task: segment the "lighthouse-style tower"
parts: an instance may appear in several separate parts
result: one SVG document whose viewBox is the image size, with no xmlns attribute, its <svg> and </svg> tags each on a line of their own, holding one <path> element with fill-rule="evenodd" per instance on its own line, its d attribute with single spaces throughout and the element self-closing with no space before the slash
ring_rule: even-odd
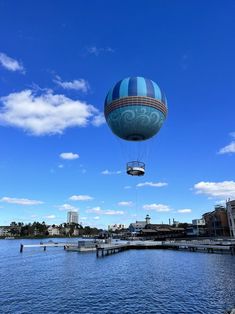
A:
<svg viewBox="0 0 235 314">
<path fill-rule="evenodd" d="M 146 225 L 150 224 L 150 220 L 151 220 L 150 216 L 147 214 L 145 219 L 146 223 Z"/>
</svg>

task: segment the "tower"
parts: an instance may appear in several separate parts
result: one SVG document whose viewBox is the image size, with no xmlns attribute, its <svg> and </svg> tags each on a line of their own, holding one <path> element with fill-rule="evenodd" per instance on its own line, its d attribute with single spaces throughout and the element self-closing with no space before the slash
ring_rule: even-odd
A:
<svg viewBox="0 0 235 314">
<path fill-rule="evenodd" d="M 150 216 L 147 214 L 145 219 L 146 223 L 146 224 L 150 224 L 150 220 L 151 220 Z"/>
<path fill-rule="evenodd" d="M 69 211 L 67 214 L 67 222 L 68 224 L 72 224 L 73 223 L 78 224 L 78 212 L 73 211 Z"/>
</svg>

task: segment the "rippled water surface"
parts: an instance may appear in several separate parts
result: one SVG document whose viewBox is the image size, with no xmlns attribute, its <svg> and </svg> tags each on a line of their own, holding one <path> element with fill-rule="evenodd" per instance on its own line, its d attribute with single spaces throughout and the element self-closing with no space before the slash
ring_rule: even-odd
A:
<svg viewBox="0 0 235 314">
<path fill-rule="evenodd" d="M 214 254 L 159 250 L 132 250 L 97 259 L 95 253 L 85 253 L 67 252 L 60 248 L 49 248 L 44 252 L 40 249 L 25 249 L 24 253 L 19 253 L 20 243 L 39 243 L 39 240 L 0 240 L 0 313 L 133 313 L 212 313 L 223 313 L 227 309 L 235 306 L 235 256 Z"/>
</svg>

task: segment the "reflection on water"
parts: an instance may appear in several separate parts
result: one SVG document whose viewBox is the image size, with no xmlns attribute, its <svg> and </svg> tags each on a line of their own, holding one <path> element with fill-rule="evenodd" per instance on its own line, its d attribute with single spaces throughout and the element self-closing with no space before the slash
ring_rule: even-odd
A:
<svg viewBox="0 0 235 314">
<path fill-rule="evenodd" d="M 21 255 L 19 252 L 20 242 L 28 243 L 35 242 L 39 244 L 39 240 L 0 240 L 0 313 L 141 313 L 189 313 L 218 314 L 235 305 L 235 256 L 214 254 L 159 250 L 133 250 L 127 251 L 107 257 L 97 259 L 95 253 L 85 253 L 67 252 L 60 248 L 48 248 L 46 252 L 41 249 L 26 249 Z"/>
</svg>

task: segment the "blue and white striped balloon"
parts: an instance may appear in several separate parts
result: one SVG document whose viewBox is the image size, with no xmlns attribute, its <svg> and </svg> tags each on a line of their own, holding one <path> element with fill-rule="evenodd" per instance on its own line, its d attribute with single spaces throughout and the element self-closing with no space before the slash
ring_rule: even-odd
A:
<svg viewBox="0 0 235 314">
<path fill-rule="evenodd" d="M 123 139 L 131 141 L 139 141 L 146 140 L 154 136 L 160 129 L 167 115 L 168 110 L 166 97 L 157 84 L 151 80 L 143 77 L 128 77 L 116 83 L 113 88 L 111 88 L 106 97 L 104 110 L 106 121 L 114 134 Z"/>
</svg>

